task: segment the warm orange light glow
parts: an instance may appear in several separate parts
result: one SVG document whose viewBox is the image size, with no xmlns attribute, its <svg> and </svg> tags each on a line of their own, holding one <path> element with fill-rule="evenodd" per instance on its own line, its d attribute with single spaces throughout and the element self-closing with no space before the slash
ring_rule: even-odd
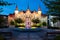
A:
<svg viewBox="0 0 60 40">
<path fill-rule="evenodd" d="M 31 11 L 28 9 L 25 13 L 22 11 L 18 11 L 16 8 L 15 13 L 14 17 L 13 15 L 10 15 L 8 18 L 8 22 L 10 22 L 12 20 L 19 18 L 21 18 L 24 22 L 25 24 L 27 17 L 29 20 L 30 23 L 31 21 L 31 25 L 35 23 L 32 22 L 32 19 L 36 18 L 35 19 L 37 18 L 41 20 L 45 19 L 40 17 L 43 17 L 41 16 L 42 12 L 43 11 L 38 10 L 38 12 L 34 11 L 32 14 Z M 46 17 L 45 20 L 46 22 Z M 10 16 L 11 16 L 11 17 L 10 18 Z"/>
</svg>

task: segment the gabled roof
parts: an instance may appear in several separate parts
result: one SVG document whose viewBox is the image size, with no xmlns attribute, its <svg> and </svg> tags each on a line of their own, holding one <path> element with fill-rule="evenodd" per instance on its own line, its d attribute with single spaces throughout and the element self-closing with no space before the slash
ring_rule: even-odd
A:
<svg viewBox="0 0 60 40">
<path fill-rule="evenodd" d="M 14 17 L 16 15 L 14 14 L 9 14 L 10 17 Z"/>
</svg>

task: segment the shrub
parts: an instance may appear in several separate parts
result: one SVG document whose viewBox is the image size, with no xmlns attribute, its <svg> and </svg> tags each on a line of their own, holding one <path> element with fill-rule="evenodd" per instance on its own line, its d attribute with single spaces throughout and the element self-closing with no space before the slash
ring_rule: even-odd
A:
<svg viewBox="0 0 60 40">
<path fill-rule="evenodd" d="M 43 26 L 47 26 L 47 23 L 45 22 L 42 23 Z"/>
<path fill-rule="evenodd" d="M 0 33 L 0 40 L 4 40 L 4 38 Z"/>
<path fill-rule="evenodd" d="M 15 27 L 25 27 L 25 25 L 17 25 L 16 23 Z"/>
<path fill-rule="evenodd" d="M 50 19 L 54 22 L 52 23 L 55 23 L 59 20 L 56 18 L 55 18 Z"/>
<path fill-rule="evenodd" d="M 38 26 L 36 27 L 41 27 L 43 25 L 40 23 L 36 25 Z"/>
<path fill-rule="evenodd" d="M 25 25 L 20 25 L 20 27 L 25 27 Z"/>
<path fill-rule="evenodd" d="M 32 22 L 38 24 L 36 23 L 40 23 L 40 21 L 37 17 L 37 19 L 33 19 Z"/>
<path fill-rule="evenodd" d="M 32 27 L 37 27 L 37 24 L 33 24 L 35 25 L 32 25 Z"/>
<path fill-rule="evenodd" d="M 14 22 L 18 23 L 22 23 L 25 22 L 21 19 L 19 18 L 14 20 L 16 21 Z"/>
<path fill-rule="evenodd" d="M 15 27 L 19 27 L 21 26 L 16 24 Z"/>
<path fill-rule="evenodd" d="M 11 21 L 10 24 L 13 25 L 15 24 L 14 21 Z"/>
<path fill-rule="evenodd" d="M 41 27 L 41 24 L 35 24 L 33 25 L 31 26 L 33 27 Z"/>
<path fill-rule="evenodd" d="M 60 40 L 60 35 L 57 35 L 54 40 Z"/>
</svg>

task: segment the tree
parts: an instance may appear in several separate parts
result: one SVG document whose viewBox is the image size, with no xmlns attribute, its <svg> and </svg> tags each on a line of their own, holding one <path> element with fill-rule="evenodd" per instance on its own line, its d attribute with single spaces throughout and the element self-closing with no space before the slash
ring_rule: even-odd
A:
<svg viewBox="0 0 60 40">
<path fill-rule="evenodd" d="M 44 0 L 43 2 L 49 10 L 47 13 L 53 15 L 59 15 L 60 13 L 60 0 Z"/>
<path fill-rule="evenodd" d="M 23 23 L 24 21 L 22 19 L 18 18 L 14 20 L 16 21 L 14 22 L 19 23 Z"/>
<path fill-rule="evenodd" d="M 38 24 L 36 23 L 40 23 L 40 21 L 37 17 L 37 19 L 33 19 L 32 22 Z"/>
<path fill-rule="evenodd" d="M 52 18 L 53 23 L 55 23 L 59 20 L 57 18 Z"/>
<path fill-rule="evenodd" d="M 3 8 L 0 8 L 0 12 L 3 12 Z"/>
<path fill-rule="evenodd" d="M 1 15 L 0 17 L 0 25 L 3 21 L 4 23 L 4 19 Z"/>
<path fill-rule="evenodd" d="M 6 1 L 0 0 L 0 6 L 8 6 L 16 4 L 14 3 L 10 3 Z M 0 12 L 3 12 L 3 8 L 0 8 Z"/>
<path fill-rule="evenodd" d="M 41 0 L 45 5 L 47 9 L 48 7 L 47 16 L 48 14 L 47 20 L 48 18 L 47 22 L 48 20 L 48 29 L 50 27 L 49 22 L 50 24 L 49 19 L 49 15 L 51 15 L 60 16 L 60 0 Z"/>
<path fill-rule="evenodd" d="M 5 25 L 3 24 L 5 21 L 3 17 L 1 15 L 0 18 L 0 28 L 3 26 Z"/>
<path fill-rule="evenodd" d="M 9 5 L 7 6 L 12 5 L 16 3 L 10 3 L 6 1 L 1 0 L 3 1 L 0 0 L 0 6 L 5 6 Z"/>
</svg>

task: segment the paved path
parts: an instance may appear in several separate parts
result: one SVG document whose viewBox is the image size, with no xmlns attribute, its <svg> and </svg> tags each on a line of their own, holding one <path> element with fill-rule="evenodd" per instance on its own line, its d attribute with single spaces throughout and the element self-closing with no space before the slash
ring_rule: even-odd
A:
<svg viewBox="0 0 60 40">
<path fill-rule="evenodd" d="M 33 31 L 35 32 L 31 32 L 30 33 L 28 29 L 28 32 L 20 32 L 20 30 L 20 29 L 13 30 L 16 32 L 19 32 L 18 34 L 19 34 L 17 37 L 18 40 L 22 39 L 23 40 L 30 40 L 28 39 L 33 40 L 38 40 L 36 39 L 41 40 L 53 40 L 56 35 L 56 34 L 51 35 L 53 34 L 48 34 L 47 36 L 47 32 L 53 32 L 57 30 L 50 29 L 46 29 L 40 28 L 39 30 L 39 27 L 37 31 L 37 29 L 34 30 L 36 31 L 32 30 Z M 22 38 L 21 39 L 21 37 L 22 37 Z M 49 39 L 46 39 L 47 38 Z"/>
<path fill-rule="evenodd" d="M 54 36 L 57 36 L 54 34 L 55 35 L 48 34 L 47 36 L 47 32 L 53 32 L 57 30 L 47 29 L 40 28 L 36 29 L 28 29 L 30 30 L 26 29 L 22 29 L 24 30 L 17 28 L 8 28 L 6 29 L 0 29 L 0 32 L 10 32 L 8 31 L 12 32 L 13 35 L 12 35 L 15 39 L 16 40 L 21 40 L 19 39 L 24 40 L 47 40 L 46 38 L 50 39 L 49 40 L 53 40 Z M 59 31 L 58 29 L 57 31 Z"/>
<path fill-rule="evenodd" d="M 44 40 L 45 36 L 46 38 L 46 33 L 44 32 L 22 32 L 18 35 L 17 39 L 19 40 L 21 39 L 24 40 Z"/>
</svg>

